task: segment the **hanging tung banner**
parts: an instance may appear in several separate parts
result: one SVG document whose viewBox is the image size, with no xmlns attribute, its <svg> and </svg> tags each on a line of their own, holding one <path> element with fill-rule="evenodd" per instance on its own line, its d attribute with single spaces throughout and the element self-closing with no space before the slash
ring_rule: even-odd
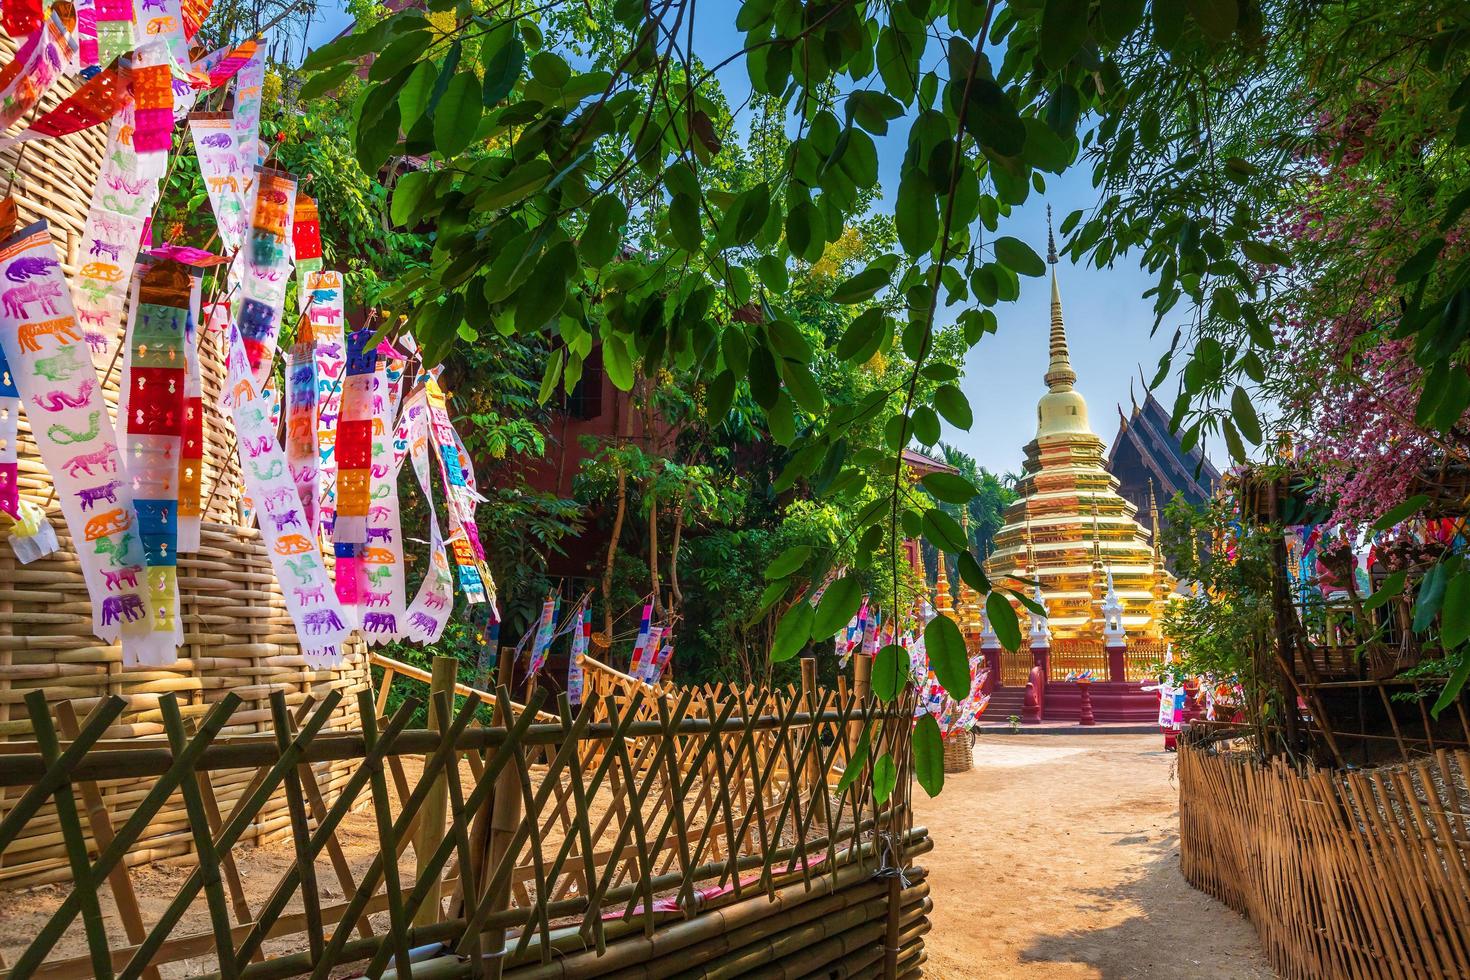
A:
<svg viewBox="0 0 1470 980">
<path fill-rule="evenodd" d="M 402 634 L 406 611 L 400 510 L 397 482 L 400 458 L 396 459 L 395 440 L 388 435 L 388 392 L 387 370 L 383 358 L 378 356 L 376 370 L 372 378 L 370 492 L 364 543 L 358 555 L 362 587 L 359 594 L 362 632 L 370 645 L 386 642 Z"/>
<path fill-rule="evenodd" d="M 179 614 L 177 571 L 179 474 L 186 410 L 186 338 L 192 290 L 191 276 L 181 264 L 165 259 L 152 264 L 136 281 L 127 338 L 118 409 L 123 471 L 131 486 L 146 572 L 150 634 L 139 642 L 147 645 L 139 659 L 151 663 L 184 641 Z"/>
<path fill-rule="evenodd" d="M 119 450 L 95 371 L 92 366 L 67 291 L 46 222 L 41 221 L 10 238 L 0 248 L 0 339 L 18 392 L 26 408 L 41 459 L 52 478 L 93 605 L 93 630 L 98 637 L 109 642 L 122 638 L 125 665 L 141 664 L 140 654 L 155 648 L 136 642 L 151 631 L 143 573 L 143 550 L 135 520 L 131 487 L 120 471 Z M 169 649 L 155 665 L 171 664 L 176 658 Z"/>
<path fill-rule="evenodd" d="M 312 667 L 323 669 L 341 664 L 342 646 L 350 631 L 346 616 L 333 593 L 330 578 L 318 547 L 303 516 L 298 493 L 288 473 L 284 455 L 269 419 L 270 405 L 265 398 L 254 397 L 235 406 L 232 411 L 241 450 L 242 471 L 249 494 L 256 505 L 256 518 L 296 629 L 303 656 Z"/>
<path fill-rule="evenodd" d="M 411 459 L 414 472 L 425 498 L 430 527 L 429 555 L 431 564 L 407 613 L 401 632 L 408 638 L 420 643 L 434 643 L 441 636 L 448 619 L 453 597 L 453 577 L 434 505 L 428 456 L 428 412 L 423 390 L 419 389 L 406 401 L 399 429 L 399 438 L 395 438 L 395 463 L 402 463 L 398 456 L 400 440 Z"/>
<path fill-rule="evenodd" d="M 257 167 L 249 239 L 242 253 L 245 258 L 240 276 L 241 298 L 236 321 L 252 373 L 252 379 L 257 392 L 267 388 L 278 340 L 282 313 L 291 270 L 292 250 L 288 248 L 296 185 L 295 179 L 284 172 Z"/>
</svg>

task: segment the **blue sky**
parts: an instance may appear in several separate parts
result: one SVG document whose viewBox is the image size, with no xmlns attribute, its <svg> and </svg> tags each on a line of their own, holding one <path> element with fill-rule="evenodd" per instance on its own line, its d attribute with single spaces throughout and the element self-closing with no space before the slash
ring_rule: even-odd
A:
<svg viewBox="0 0 1470 980">
<path fill-rule="evenodd" d="M 1140 364 L 1150 379 L 1175 327 L 1168 319 L 1151 339 L 1152 305 L 1140 296 L 1152 283 L 1129 255 L 1103 270 L 1072 265 L 1065 258 L 1057 268 L 1073 363 L 1079 377 L 1078 388 L 1087 399 L 1093 428 L 1109 445 L 1118 429 L 1117 405 L 1128 408 L 1130 379 L 1141 400 Z M 1019 301 L 996 307 L 1000 328 L 970 352 L 962 385 L 974 409 L 976 423 L 968 433 L 946 427 L 944 439 L 974 456 L 988 470 L 1019 471 L 1023 446 L 1034 435 L 1036 402 L 1045 390 L 1042 377 L 1046 369 L 1050 290 L 1047 278 L 1023 279 Z M 1046 204 L 1051 203 L 1058 224 L 1071 210 L 1094 207 L 1098 198 L 1087 168 L 1078 166 L 1059 177 L 1048 175 L 1046 194 L 1035 194 L 1002 221 L 999 233 L 1029 241 L 1040 255 L 1046 252 Z M 733 31 L 735 0 L 699 4 L 694 47 L 706 64 L 717 63 L 739 48 L 741 36 Z M 895 191 L 908 128 L 901 119 L 878 144 L 881 182 L 889 195 Z M 307 41 L 315 47 L 336 35 L 349 21 L 338 0 L 324 0 Z M 720 82 L 732 106 L 740 103 L 749 92 L 744 67 L 739 61 L 720 72 Z M 1171 407 L 1174 381 L 1165 381 L 1161 401 Z M 1225 461 L 1223 447 L 1208 446 L 1217 466 Z M 963 308 L 955 306 L 941 313 L 951 318 Z"/>
</svg>

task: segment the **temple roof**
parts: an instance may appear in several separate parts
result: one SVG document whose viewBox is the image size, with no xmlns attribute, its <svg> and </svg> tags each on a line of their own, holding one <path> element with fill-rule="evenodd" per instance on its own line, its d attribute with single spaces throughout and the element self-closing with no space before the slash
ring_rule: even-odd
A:
<svg viewBox="0 0 1470 980">
<path fill-rule="evenodd" d="M 1178 491 L 1191 503 L 1200 504 L 1210 497 L 1221 476 L 1197 444 L 1185 453 L 1178 437 L 1170 431 L 1170 416 L 1150 391 L 1141 407 L 1135 403 L 1130 416 L 1125 418 L 1119 409 L 1120 420 L 1119 431 L 1108 453 L 1109 469 L 1123 477 L 1121 470 L 1135 463 L 1154 480 L 1161 495 L 1166 501 Z M 1124 494 L 1142 507 L 1141 497 L 1132 492 L 1134 480 L 1124 479 Z"/>
</svg>

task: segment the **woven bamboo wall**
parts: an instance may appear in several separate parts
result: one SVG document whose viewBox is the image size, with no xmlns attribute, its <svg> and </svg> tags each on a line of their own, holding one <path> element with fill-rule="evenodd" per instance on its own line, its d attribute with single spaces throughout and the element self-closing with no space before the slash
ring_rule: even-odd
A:
<svg viewBox="0 0 1470 980">
<path fill-rule="evenodd" d="M 342 670 L 309 671 L 299 654 L 294 630 L 258 530 L 239 526 L 238 466 L 230 427 L 215 408 L 224 374 L 221 337 L 206 336 L 200 349 L 206 410 L 203 491 L 214 494 L 205 518 L 199 553 L 180 557 L 179 582 L 186 641 L 177 663 L 167 668 L 123 669 L 119 646 L 104 644 L 91 634 L 91 605 L 48 477 L 35 450 L 24 412 L 20 421 L 19 467 L 21 495 L 46 507 L 61 544 L 59 552 L 29 565 L 18 564 L 8 543 L 0 543 L 0 746 L 26 739 L 30 727 L 21 703 L 27 690 L 45 688 L 49 700 L 76 699 L 84 712 L 95 699 L 112 693 L 128 699 L 128 709 L 107 738 L 163 738 L 156 700 L 171 691 L 183 702 L 186 718 L 200 715 L 228 689 L 246 700 L 225 735 L 269 730 L 269 691 L 282 688 L 292 706 L 336 688 L 345 694 L 332 727 L 358 727 L 355 692 L 371 684 L 365 649 L 355 636 Z M 41 217 L 49 222 L 67 275 L 74 274 L 91 193 L 105 147 L 105 126 L 62 138 L 23 143 L 0 154 L 0 180 L 11 179 L 22 227 Z M 0 888 L 67 877 L 66 864 L 55 829 L 40 819 L 0 860 Z M 182 801 L 177 794 L 127 860 L 137 864 L 191 851 Z M 263 809 L 252 836 L 268 840 L 290 831 L 283 797 Z M 142 786 L 127 781 L 102 785 L 108 806 L 124 813 L 142 795 Z M 226 812 L 252 773 L 224 773 L 215 785 Z M 349 763 L 321 766 L 318 777 L 328 795 L 348 777 Z M 48 109 L 72 90 L 65 79 L 43 98 L 41 109 Z M 121 367 L 115 364 L 103 382 L 109 401 L 114 404 Z M 12 57 L 13 42 L 0 36 L 0 64 Z M 0 814 L 6 810 L 5 795 L 0 790 Z"/>
<path fill-rule="evenodd" d="M 1179 743 L 1180 867 L 1187 881 L 1245 915 L 1252 922 L 1274 967 L 1283 977 L 1470 977 L 1470 753 L 1441 750 L 1410 765 L 1352 772 L 1315 770 L 1300 774 L 1279 758 L 1269 766 L 1258 765 L 1249 752 L 1221 752 L 1186 738 Z"/>
</svg>

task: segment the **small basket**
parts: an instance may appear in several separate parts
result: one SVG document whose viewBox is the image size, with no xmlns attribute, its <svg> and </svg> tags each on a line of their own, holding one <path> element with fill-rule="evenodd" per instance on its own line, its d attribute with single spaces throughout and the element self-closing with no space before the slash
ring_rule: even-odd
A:
<svg viewBox="0 0 1470 980">
<path fill-rule="evenodd" d="M 944 741 L 943 765 L 945 773 L 958 773 L 973 770 L 973 746 L 974 736 L 969 730 L 952 732 Z"/>
</svg>

